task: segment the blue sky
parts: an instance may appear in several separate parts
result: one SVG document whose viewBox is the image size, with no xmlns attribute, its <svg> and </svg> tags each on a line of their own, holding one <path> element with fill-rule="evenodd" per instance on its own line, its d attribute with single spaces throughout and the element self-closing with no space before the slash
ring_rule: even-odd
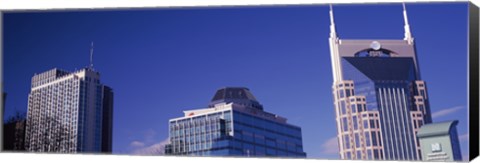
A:
<svg viewBox="0 0 480 163">
<path fill-rule="evenodd" d="M 101 74 L 101 82 L 112 87 L 115 91 L 113 152 L 117 154 L 130 154 L 156 147 L 168 137 L 168 119 L 183 116 L 182 111 L 206 107 L 216 90 L 225 86 L 247 86 L 268 111 L 288 118 L 288 122 L 302 127 L 304 149 L 309 158 L 337 158 L 335 118 L 331 91 L 332 73 L 328 43 L 329 25 L 328 5 L 303 5 L 296 6 L 219 7 L 211 8 L 168 8 L 124 10 L 11 12 L 4 15 L 4 84 L 7 95 L 5 118 L 14 114 L 15 110 L 26 111 L 30 80 L 33 75 L 56 67 L 72 71 L 89 65 L 90 42 L 95 41 L 94 66 Z M 455 119 L 459 120 L 458 130 L 464 156 L 468 154 L 467 99 L 467 3 L 420 3 L 406 5 L 412 32 L 415 38 L 422 79 L 427 82 L 434 122 Z M 335 21 L 339 37 L 345 39 L 403 39 L 402 4 L 375 4 L 363 5 L 343 4 L 334 6 Z"/>
</svg>

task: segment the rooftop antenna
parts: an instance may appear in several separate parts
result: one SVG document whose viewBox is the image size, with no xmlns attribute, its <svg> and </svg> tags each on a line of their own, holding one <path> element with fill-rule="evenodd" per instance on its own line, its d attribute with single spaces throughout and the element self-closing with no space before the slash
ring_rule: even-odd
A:
<svg viewBox="0 0 480 163">
<path fill-rule="evenodd" d="M 330 36 L 331 38 L 335 38 L 337 37 L 336 32 L 334 21 L 333 10 L 332 4 L 328 5 L 330 6 L 329 15 L 330 13 Z"/>
<path fill-rule="evenodd" d="M 89 68 L 93 70 L 93 55 L 94 45 L 92 40 L 91 44 L 90 55 L 90 63 Z"/>
<path fill-rule="evenodd" d="M 405 35 L 404 40 L 407 40 L 409 44 L 412 44 L 413 43 L 413 39 L 411 33 L 409 24 L 408 20 L 407 13 L 405 5 L 405 2 L 402 3 L 403 7 L 404 24 L 406 25 L 404 25 Z"/>
</svg>

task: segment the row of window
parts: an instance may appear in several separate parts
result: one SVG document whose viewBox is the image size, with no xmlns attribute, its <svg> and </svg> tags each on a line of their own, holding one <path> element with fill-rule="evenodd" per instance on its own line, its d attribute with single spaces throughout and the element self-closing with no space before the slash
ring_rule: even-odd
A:
<svg viewBox="0 0 480 163">
<path fill-rule="evenodd" d="M 361 150 L 351 151 L 349 151 L 345 152 L 344 159 L 358 159 L 375 160 L 382 160 L 383 158 L 382 150 L 380 149 L 369 149 L 366 151 L 366 155 L 363 154 Z"/>
<path fill-rule="evenodd" d="M 274 138 L 279 139 L 295 142 L 301 142 L 302 138 L 301 137 L 301 133 L 293 133 L 279 132 L 278 130 L 274 130 L 274 128 L 262 128 L 258 126 L 250 125 L 241 122 L 235 121 L 234 122 L 234 129 L 240 131 L 248 131 L 259 135 L 263 135 L 266 137 Z"/>
<path fill-rule="evenodd" d="M 259 129 L 263 129 L 267 128 L 282 133 L 296 135 L 301 134 L 301 129 L 298 127 L 292 126 L 284 123 L 280 123 L 275 121 L 270 120 L 261 118 L 243 113 L 235 111 L 234 110 L 233 119 L 236 123 L 237 122 L 250 126 L 255 126 L 259 128 Z"/>
</svg>

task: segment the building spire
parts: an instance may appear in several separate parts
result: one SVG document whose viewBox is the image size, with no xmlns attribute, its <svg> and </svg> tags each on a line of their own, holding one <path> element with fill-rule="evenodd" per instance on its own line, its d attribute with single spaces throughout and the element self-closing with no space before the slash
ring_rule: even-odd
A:
<svg viewBox="0 0 480 163">
<path fill-rule="evenodd" d="M 93 57 L 94 45 L 92 40 L 91 44 L 90 55 L 90 63 L 89 68 L 93 70 Z"/>
<path fill-rule="evenodd" d="M 404 36 L 405 34 L 404 40 L 407 40 L 409 44 L 412 44 L 413 43 L 413 39 L 412 35 L 410 31 L 410 27 L 409 25 L 407 13 L 405 5 L 405 2 L 403 2 L 402 5 L 403 5 L 403 9 L 404 23 L 404 28 L 405 32 Z"/>
<path fill-rule="evenodd" d="M 330 16 L 330 37 L 333 38 L 337 38 L 335 25 L 334 21 L 333 10 L 332 4 L 330 4 L 330 8 L 329 12 Z"/>
</svg>

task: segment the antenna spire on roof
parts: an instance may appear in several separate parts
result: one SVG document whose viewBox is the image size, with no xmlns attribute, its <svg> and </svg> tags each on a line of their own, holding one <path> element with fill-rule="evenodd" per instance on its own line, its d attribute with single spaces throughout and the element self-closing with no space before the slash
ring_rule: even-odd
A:
<svg viewBox="0 0 480 163">
<path fill-rule="evenodd" d="M 333 9 L 332 4 L 328 5 L 330 6 L 329 15 L 330 13 L 330 36 L 331 38 L 335 38 L 337 37 L 336 32 L 335 24 L 334 22 Z"/>
<path fill-rule="evenodd" d="M 92 40 L 91 44 L 90 53 L 90 63 L 89 68 L 92 69 L 93 69 L 93 57 L 94 45 Z"/>
<path fill-rule="evenodd" d="M 405 5 L 405 2 L 403 2 L 402 5 L 403 5 L 403 9 L 404 23 L 405 24 L 404 27 L 405 32 L 404 36 L 405 34 L 404 40 L 407 40 L 409 44 L 413 43 L 413 38 L 411 33 L 409 24 L 408 20 L 407 13 Z"/>
</svg>

